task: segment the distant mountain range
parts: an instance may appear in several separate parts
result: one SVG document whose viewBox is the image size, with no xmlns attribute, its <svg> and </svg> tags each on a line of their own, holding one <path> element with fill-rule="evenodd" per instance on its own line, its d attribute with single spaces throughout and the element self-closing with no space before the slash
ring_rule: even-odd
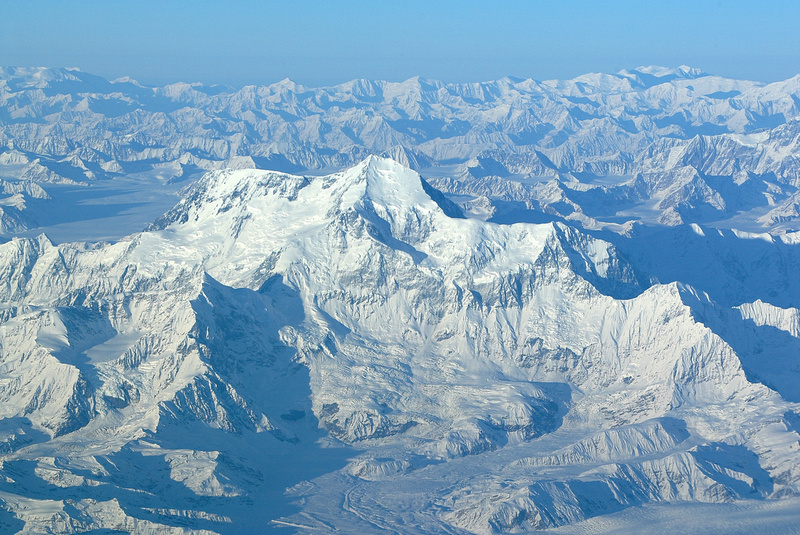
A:
<svg viewBox="0 0 800 535">
<path fill-rule="evenodd" d="M 671 69 L 645 67 L 614 74 L 589 74 L 567 81 L 539 81 L 508 78 L 486 83 L 450 84 L 415 77 L 400 83 L 358 80 L 327 88 L 307 88 L 287 80 L 265 87 L 248 86 L 238 90 L 192 83 L 147 88 L 129 79 L 111 81 L 73 69 L 0 68 L 0 176 L 42 183 L 71 183 L 134 175 L 176 181 L 196 178 L 205 171 L 224 168 L 262 168 L 296 173 L 349 167 L 370 154 L 386 155 L 417 170 L 448 193 L 472 196 L 485 215 L 505 220 L 518 217 L 519 209 L 541 212 L 591 228 L 608 228 L 625 233 L 624 221 L 655 222 L 670 225 L 694 222 L 739 229 L 730 219 L 745 212 L 750 231 L 795 230 L 800 213 L 798 144 L 800 137 L 800 77 L 769 84 L 723 78 L 686 67 Z M 4 204 L 0 222 L 8 232 L 37 226 L 20 215 L 28 198 L 24 192 Z"/>
<path fill-rule="evenodd" d="M 496 534 L 554 530 L 558 533 L 652 532 L 660 517 L 692 534 L 718 526 L 718 533 L 791 532 L 800 520 L 800 234 L 797 230 L 800 78 L 769 85 L 714 77 L 692 69 L 647 67 L 611 75 L 588 75 L 569 81 L 504 80 L 460 86 L 415 78 L 402 83 L 356 81 L 329 88 L 307 89 L 290 82 L 238 90 L 182 83 L 155 89 L 63 69 L 4 69 L 0 78 L 0 225 L 0 531 L 11 533 L 311 533 Z M 171 205 L 142 229 L 121 215 L 163 202 Z M 95 226 L 111 226 L 116 238 L 96 241 L 80 234 Z M 47 237 L 68 227 L 67 241 Z"/>
</svg>

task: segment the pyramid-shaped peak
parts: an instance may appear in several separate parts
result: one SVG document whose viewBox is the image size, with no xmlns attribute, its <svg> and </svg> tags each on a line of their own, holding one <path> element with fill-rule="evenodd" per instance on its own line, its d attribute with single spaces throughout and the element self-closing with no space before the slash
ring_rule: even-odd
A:
<svg viewBox="0 0 800 535">
<path fill-rule="evenodd" d="M 433 202 L 423 187 L 422 180 L 419 174 L 391 158 L 371 155 L 360 163 L 343 173 L 343 178 L 348 182 L 356 182 L 364 185 L 363 195 L 373 202 L 389 207 L 399 208 L 405 206 L 420 205 Z"/>
<path fill-rule="evenodd" d="M 372 154 L 362 161 L 361 164 L 370 169 L 377 171 L 395 171 L 400 172 L 404 170 L 409 170 L 409 169 L 390 157 Z"/>
<path fill-rule="evenodd" d="M 350 171 L 356 171 L 363 180 L 365 185 L 363 199 L 374 205 L 380 206 L 385 209 L 399 213 L 420 208 L 430 212 L 442 213 L 451 218 L 464 218 L 460 208 L 429 184 L 415 171 L 390 158 L 372 155 Z"/>
<path fill-rule="evenodd" d="M 270 85 L 269 88 L 276 92 L 298 92 L 304 90 L 303 86 L 299 84 L 287 77 L 281 80 Z"/>
<path fill-rule="evenodd" d="M 246 213 L 249 207 L 267 203 L 256 211 L 262 214 L 270 214 L 285 203 L 299 203 L 315 214 L 329 214 L 354 209 L 400 214 L 418 208 L 433 212 L 441 210 L 451 217 L 460 217 L 460 211 L 438 191 L 425 183 L 419 174 L 392 159 L 373 155 L 347 170 L 321 177 L 303 177 L 280 172 L 253 169 L 225 170 L 208 173 L 193 186 L 188 196 L 149 228 L 153 230 L 189 221 L 218 221 L 222 218 Z"/>
</svg>

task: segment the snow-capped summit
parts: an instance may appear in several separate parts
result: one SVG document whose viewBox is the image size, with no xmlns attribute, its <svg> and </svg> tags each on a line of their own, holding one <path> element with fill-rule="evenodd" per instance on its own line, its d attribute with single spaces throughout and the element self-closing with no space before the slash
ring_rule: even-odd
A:
<svg viewBox="0 0 800 535">
<path fill-rule="evenodd" d="M 6 240 L 0 249 L 0 532 L 262 532 L 270 523 L 303 531 L 450 533 L 520 532 L 562 526 L 643 505 L 667 502 L 680 511 L 686 502 L 705 511 L 792 511 L 800 494 L 798 343 L 800 283 L 792 274 L 798 264 L 798 80 L 768 85 L 707 75 L 694 69 L 644 67 L 616 74 L 588 74 L 566 82 L 508 78 L 493 82 L 449 84 L 414 77 L 401 83 L 359 80 L 328 88 L 303 87 L 288 81 L 237 90 L 186 83 L 151 89 L 123 78 L 109 83 L 73 70 L 0 70 L 0 227 Z M 127 217 L 146 196 L 166 204 L 184 183 L 184 198 L 141 232 L 118 232 L 109 242 L 81 243 L 41 234 L 98 217 L 96 227 Z M 58 207 L 78 204 L 83 221 L 65 221 Z"/>
<path fill-rule="evenodd" d="M 296 526 L 318 517 L 347 531 L 358 531 L 372 519 L 424 526 L 425 531 L 464 529 L 481 533 L 557 526 L 645 502 L 685 500 L 717 501 L 785 496 L 800 491 L 792 429 L 777 422 L 793 412 L 798 393 L 770 362 L 756 357 L 750 339 L 772 348 L 797 346 L 789 322 L 793 314 L 760 302 L 731 311 L 684 284 L 652 285 L 610 244 L 561 223 L 500 225 L 457 216 L 417 173 L 388 158 L 371 156 L 346 171 L 317 177 L 248 169 L 210 172 L 177 205 L 148 230 L 110 245 L 53 244 L 45 238 L 13 240 L 0 246 L 2 321 L 0 328 L 3 468 L 8 474 L 1 499 L 32 532 L 59 517 L 72 522 L 65 532 L 149 522 L 150 529 L 249 529 L 271 519 Z M 31 502 L 45 507 L 37 488 L 61 488 L 77 497 L 72 505 L 48 505 L 55 516 L 29 513 Z M 305 492 L 299 517 L 281 505 L 280 491 Z M 316 444 L 321 438 L 352 446 L 344 461 Z M 356 516 L 330 507 L 343 496 Z M 144 462 L 153 468 L 146 477 L 131 468 Z M 776 352 L 791 367 L 790 348 Z M 272 457 L 284 460 L 282 472 L 270 465 Z M 133 491 L 137 508 L 122 506 Z M 303 458 L 322 462 L 313 473 Z M 492 490 L 500 478 L 509 491 Z M 376 510 L 374 496 L 387 497 Z"/>
<path fill-rule="evenodd" d="M 789 209 L 772 218 L 764 208 L 787 202 L 796 187 L 798 164 L 792 150 L 800 95 L 796 78 L 769 84 L 715 76 L 690 67 L 644 66 L 614 74 L 593 73 L 566 80 L 539 81 L 511 77 L 479 83 L 450 84 L 416 77 L 398 83 L 376 80 L 354 80 L 337 86 L 313 88 L 285 80 L 266 86 L 249 86 L 238 89 L 187 83 L 150 88 L 125 79 L 110 82 L 90 74 L 67 69 L 5 68 L 0 73 L 0 153 L 23 152 L 30 166 L 0 161 L 0 176 L 46 183 L 72 184 L 132 176 L 149 185 L 195 180 L 206 171 L 246 167 L 318 174 L 353 166 L 371 154 L 390 156 L 431 178 L 453 178 L 477 160 L 495 160 L 502 172 L 475 169 L 485 175 L 461 182 L 452 194 L 466 197 L 496 176 L 524 178 L 561 177 L 596 186 L 584 194 L 567 187 L 559 201 L 552 197 L 554 187 L 528 189 L 524 195 L 501 199 L 485 195 L 496 218 L 541 219 L 530 212 L 544 212 L 590 229 L 606 228 L 622 233 L 630 221 L 667 225 L 712 223 L 731 229 L 736 213 L 745 213 L 749 224 L 773 232 L 791 231 L 795 217 Z M 700 173 L 720 178 L 697 203 L 661 203 L 660 191 L 640 191 L 616 179 L 650 173 L 677 173 L 688 164 Z M 41 225 L 53 212 L 32 202 L 13 201 L 2 217 L 5 236 Z M 709 210 L 702 204 L 709 195 L 722 197 L 727 210 Z M 756 179 L 745 188 L 735 176 L 749 173 Z M 508 212 L 497 201 L 520 203 Z M 758 145 L 750 141 L 765 134 L 767 138 Z M 450 173 L 452 164 L 464 168 Z"/>
</svg>

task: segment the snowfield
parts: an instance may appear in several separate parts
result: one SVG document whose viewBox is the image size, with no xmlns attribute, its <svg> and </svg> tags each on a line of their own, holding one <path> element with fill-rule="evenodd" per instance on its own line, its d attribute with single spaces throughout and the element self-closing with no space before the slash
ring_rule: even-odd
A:
<svg viewBox="0 0 800 535">
<path fill-rule="evenodd" d="M 458 85 L 415 79 L 400 83 L 357 81 L 330 88 L 304 88 L 290 82 L 238 90 L 185 84 L 156 88 L 59 69 L 0 69 L 0 533 L 392 533 L 413 534 L 588 533 L 797 533 L 800 517 L 800 236 L 798 224 L 799 79 L 773 84 L 731 80 L 683 68 L 646 68 L 561 81 L 506 80 Z"/>
<path fill-rule="evenodd" d="M 0 246 L 3 444 L 1 495 L 7 530 L 67 533 L 98 529 L 136 532 L 258 532 L 280 527 L 360 533 L 503 533 L 555 528 L 619 513 L 644 504 L 721 504 L 780 503 L 791 512 L 800 479 L 797 310 L 758 301 L 728 308 L 684 283 L 652 284 L 612 245 L 561 223 L 501 225 L 462 217 L 447 199 L 434 200 L 418 174 L 389 159 L 370 157 L 349 170 L 316 178 L 253 170 L 211 172 L 149 229 L 112 244 L 53 244 L 45 238 L 16 238 Z"/>
</svg>

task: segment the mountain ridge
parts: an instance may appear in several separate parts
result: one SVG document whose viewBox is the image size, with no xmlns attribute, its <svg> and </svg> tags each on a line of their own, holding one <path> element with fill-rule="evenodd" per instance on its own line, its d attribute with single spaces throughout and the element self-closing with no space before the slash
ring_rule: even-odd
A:
<svg viewBox="0 0 800 535">
<path fill-rule="evenodd" d="M 561 222 L 500 224 L 451 216 L 433 199 L 419 174 L 388 159 L 371 156 L 351 169 L 320 177 L 246 169 L 213 172 L 196 182 L 185 198 L 148 230 L 112 243 L 55 245 L 45 238 L 16 238 L 0 246 L 2 321 L 0 328 L 0 398 L 3 402 L 1 501 L 27 531 L 93 529 L 231 532 L 266 529 L 266 522 L 370 533 L 378 526 L 405 525 L 411 532 L 510 532 L 571 524 L 643 503 L 783 499 L 800 494 L 794 427 L 781 423 L 798 409 L 791 380 L 777 380 L 791 356 L 766 361 L 736 333 L 747 328 L 774 347 L 793 341 L 793 312 L 761 301 L 730 309 L 684 283 L 652 284 L 614 245 Z M 42 507 L 51 500 L 41 517 L 27 511 L 30 503 Z M 144 477 L 135 467 L 144 464 L 152 476 Z"/>
<path fill-rule="evenodd" d="M 624 234 L 628 222 L 674 226 L 707 223 L 749 231 L 760 229 L 777 234 L 795 231 L 798 214 L 793 207 L 798 167 L 796 153 L 800 90 L 796 78 L 769 84 L 723 78 L 684 69 L 642 68 L 615 74 L 594 74 L 563 81 L 538 81 L 507 78 L 492 82 L 453 84 L 415 78 L 400 82 L 358 80 L 319 89 L 284 81 L 271 85 L 229 89 L 182 83 L 150 88 L 127 80 L 113 82 L 79 71 L 59 69 L 3 69 L 0 73 L 0 179 L 32 186 L 0 195 L 0 228 L 6 237 L 60 224 L 55 200 L 33 194 L 30 188 L 87 185 L 112 189 L 116 181 L 145 191 L 194 181 L 205 172 L 227 168 L 263 168 L 299 174 L 327 174 L 356 164 L 371 154 L 391 156 L 424 173 L 424 179 L 464 203 L 479 203 L 505 221 L 528 220 L 545 214 L 589 229 L 606 228 Z M 668 182 L 680 182 L 687 167 L 693 168 L 705 184 L 697 183 L 696 194 L 676 195 L 661 188 L 634 188 L 620 180 L 659 174 Z M 550 182 L 549 186 L 502 198 L 477 194 L 481 180 L 498 178 L 534 185 Z M 127 231 L 138 231 L 160 213 L 155 209 Z M 575 194 L 574 182 L 586 185 L 584 194 Z"/>
</svg>

